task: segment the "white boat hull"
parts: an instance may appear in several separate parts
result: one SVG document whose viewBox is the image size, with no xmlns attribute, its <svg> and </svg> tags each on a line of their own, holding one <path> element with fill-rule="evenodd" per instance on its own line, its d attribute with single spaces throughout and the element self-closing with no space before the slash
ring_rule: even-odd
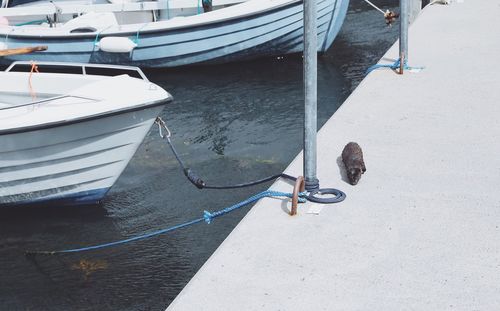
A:
<svg viewBox="0 0 500 311">
<path fill-rule="evenodd" d="M 163 107 L 162 105 L 141 110 L 122 113 L 118 115 L 103 116 L 97 119 L 43 129 L 14 133 L 0 136 L 0 146 L 3 146 L 0 152 L 0 205 L 12 205 L 42 203 L 50 201 L 58 201 L 65 204 L 94 204 L 100 201 L 118 178 L 135 152 Z"/>
<path fill-rule="evenodd" d="M 251 0 L 247 2 L 204 14 L 150 23 L 105 27 L 92 33 L 71 33 L 63 28 L 38 29 L 31 27 L 10 27 L 0 28 L 0 39 L 10 48 L 41 45 L 48 46 L 47 51 L 26 55 L 5 56 L 0 62 L 7 63 L 13 60 L 61 61 L 101 63 L 129 65 L 144 67 L 172 67 L 196 64 L 220 63 L 301 52 L 303 48 L 303 2 L 298 0 L 279 0 L 275 6 L 273 1 Z M 348 0 L 317 0 L 318 51 L 323 52 L 329 48 L 340 29 L 347 10 Z M 112 53 L 100 50 L 95 44 L 101 39 L 108 36 L 128 38 L 136 43 L 137 47 L 128 53 Z"/>
<path fill-rule="evenodd" d="M 75 64 L 39 63 L 39 74 L 24 71 L 30 63 L 17 63 L 0 73 L 0 206 L 42 204 L 58 201 L 58 205 L 93 204 L 99 202 L 116 181 L 132 157 L 164 106 L 173 99 L 171 95 L 160 87 L 148 81 L 140 69 L 133 67 Z M 111 76 L 95 74 L 95 70 L 115 70 Z"/>
</svg>

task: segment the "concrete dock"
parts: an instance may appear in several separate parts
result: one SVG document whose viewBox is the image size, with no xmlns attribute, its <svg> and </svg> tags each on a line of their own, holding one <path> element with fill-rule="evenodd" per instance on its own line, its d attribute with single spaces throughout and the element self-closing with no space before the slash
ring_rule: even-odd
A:
<svg viewBox="0 0 500 311">
<path fill-rule="evenodd" d="M 299 204 L 299 215 L 292 217 L 288 215 L 289 201 L 268 198 L 256 204 L 169 307 L 170 311 L 191 310 L 500 310 L 500 78 L 500 0 L 466 0 L 448 5 L 435 5 L 425 8 L 409 30 L 409 66 L 426 66 L 421 72 L 399 75 L 388 69 L 375 70 L 367 77 L 321 130 L 318 136 L 318 176 L 322 187 L 336 187 L 347 193 L 347 199 L 339 204 L 324 206 L 319 215 L 307 213 L 314 203 Z M 363 149 L 367 170 L 356 187 L 343 181 L 339 156 L 348 141 L 357 141 Z M 300 154 L 285 172 L 294 175 L 302 175 L 302 159 Z M 398 57 L 397 42 L 380 62 L 392 64 Z M 272 189 L 291 192 L 291 185 L 278 181 Z"/>
</svg>

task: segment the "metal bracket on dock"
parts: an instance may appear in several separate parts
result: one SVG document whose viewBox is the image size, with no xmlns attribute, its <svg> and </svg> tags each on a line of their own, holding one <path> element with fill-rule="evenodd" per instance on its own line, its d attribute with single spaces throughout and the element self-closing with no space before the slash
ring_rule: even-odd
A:
<svg viewBox="0 0 500 311">
<path fill-rule="evenodd" d="M 292 205 L 290 213 L 291 217 L 297 214 L 298 197 L 300 192 L 304 192 L 305 190 L 305 184 L 304 177 L 302 176 L 298 176 L 295 183 L 292 198 Z"/>
</svg>

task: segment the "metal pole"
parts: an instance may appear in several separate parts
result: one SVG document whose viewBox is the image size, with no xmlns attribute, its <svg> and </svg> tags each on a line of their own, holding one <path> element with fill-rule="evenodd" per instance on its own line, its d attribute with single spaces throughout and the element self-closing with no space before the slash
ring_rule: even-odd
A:
<svg viewBox="0 0 500 311">
<path fill-rule="evenodd" d="M 409 7 L 408 2 L 411 0 L 400 0 L 400 37 L 399 46 L 400 58 L 399 56 L 400 62 L 400 74 L 402 74 L 406 63 L 408 59 L 408 38 L 409 16 Z"/>
<path fill-rule="evenodd" d="M 311 191 L 319 189 L 319 181 L 317 178 L 316 166 L 317 156 L 317 141 L 316 137 L 317 131 L 317 19 L 316 0 L 304 0 L 304 83 L 305 105 L 304 130 L 304 167 L 305 187 L 307 191 Z"/>
</svg>

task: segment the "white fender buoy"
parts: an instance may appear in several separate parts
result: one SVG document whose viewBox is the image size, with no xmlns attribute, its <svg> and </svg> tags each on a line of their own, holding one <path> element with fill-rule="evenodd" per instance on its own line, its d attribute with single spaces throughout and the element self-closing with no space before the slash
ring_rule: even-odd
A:
<svg viewBox="0 0 500 311">
<path fill-rule="evenodd" d="M 103 37 L 97 44 L 97 45 L 101 51 L 113 53 L 130 53 L 138 45 L 127 37 Z"/>
<path fill-rule="evenodd" d="M 4 50 L 8 49 L 8 45 L 6 43 L 2 42 L 0 42 L 0 50 Z"/>
<path fill-rule="evenodd" d="M 9 26 L 9 21 L 6 17 L 2 16 L 0 16 L 0 27 L 7 26 Z"/>
</svg>

